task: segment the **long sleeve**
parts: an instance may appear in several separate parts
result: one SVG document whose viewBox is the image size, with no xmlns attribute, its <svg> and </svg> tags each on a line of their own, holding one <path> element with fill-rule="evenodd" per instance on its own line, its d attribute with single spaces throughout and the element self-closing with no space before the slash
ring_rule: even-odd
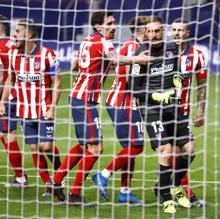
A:
<svg viewBox="0 0 220 219">
<path fill-rule="evenodd" d="M 128 87 L 132 94 L 134 96 L 138 98 L 145 98 L 147 92 L 143 82 L 145 81 L 145 74 L 141 74 L 141 71 L 144 67 L 137 64 L 133 64 L 130 69 L 130 71 L 128 81 Z"/>
</svg>

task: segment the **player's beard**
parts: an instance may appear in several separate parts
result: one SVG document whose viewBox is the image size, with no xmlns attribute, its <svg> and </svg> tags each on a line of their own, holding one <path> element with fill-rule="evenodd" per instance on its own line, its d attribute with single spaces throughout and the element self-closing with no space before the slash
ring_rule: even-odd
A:
<svg viewBox="0 0 220 219">
<path fill-rule="evenodd" d="M 115 31 L 111 31 L 110 33 L 110 37 L 108 38 L 113 39 L 115 38 Z"/>
<path fill-rule="evenodd" d="M 173 40 L 176 44 L 177 45 L 181 45 L 183 41 L 180 37 L 174 37 Z"/>
<path fill-rule="evenodd" d="M 153 38 L 150 42 L 151 46 L 154 47 L 160 47 L 161 43 L 162 43 L 162 39 Z"/>
<path fill-rule="evenodd" d="M 25 48 L 25 42 L 26 44 L 25 40 L 16 40 L 16 48 L 20 50 L 24 50 Z"/>
</svg>

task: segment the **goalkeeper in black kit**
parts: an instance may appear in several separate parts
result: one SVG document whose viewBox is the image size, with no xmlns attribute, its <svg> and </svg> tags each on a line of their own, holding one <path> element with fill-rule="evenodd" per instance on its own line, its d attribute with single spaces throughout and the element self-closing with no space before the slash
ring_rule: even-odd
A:
<svg viewBox="0 0 220 219">
<path fill-rule="evenodd" d="M 163 37 L 163 27 L 161 19 L 158 17 L 152 17 L 150 22 L 146 25 L 148 41 L 140 46 L 135 53 L 135 55 L 147 50 L 149 54 L 156 59 L 150 64 L 146 65 L 141 65 L 133 64 L 130 71 L 129 80 L 129 86 L 132 91 L 133 95 L 139 99 L 140 110 L 151 142 L 152 149 L 156 151 L 158 156 L 158 195 L 161 199 L 163 203 L 163 210 L 167 213 L 176 213 L 175 203 L 172 198 L 177 199 L 178 204 L 186 208 L 190 208 L 191 205 L 184 192 L 180 187 L 180 182 L 186 172 L 188 167 L 194 158 L 194 150 L 191 148 L 182 148 L 185 142 L 181 142 L 182 136 L 186 133 L 182 133 L 178 123 L 179 99 L 181 96 L 182 80 L 178 73 L 178 64 L 179 62 L 178 49 L 175 43 L 165 43 L 162 41 Z M 174 151 L 172 145 L 178 145 L 181 152 L 185 154 L 185 159 L 181 160 L 182 164 L 177 166 L 178 169 L 173 172 L 170 166 L 170 158 Z"/>
</svg>

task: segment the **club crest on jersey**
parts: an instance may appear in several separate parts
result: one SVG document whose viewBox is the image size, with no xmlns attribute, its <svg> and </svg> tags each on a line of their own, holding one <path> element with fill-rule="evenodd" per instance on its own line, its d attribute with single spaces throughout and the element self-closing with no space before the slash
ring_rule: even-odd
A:
<svg viewBox="0 0 220 219">
<path fill-rule="evenodd" d="M 187 67 L 190 67 L 192 64 L 192 59 L 188 57 L 187 56 L 185 63 Z"/>
<path fill-rule="evenodd" d="M 171 51 L 167 51 L 166 53 L 168 58 L 173 58 L 174 56 L 173 52 Z"/>
<path fill-rule="evenodd" d="M 39 61 L 35 61 L 34 64 L 34 68 L 35 70 L 39 70 L 40 66 L 40 62 Z"/>
</svg>

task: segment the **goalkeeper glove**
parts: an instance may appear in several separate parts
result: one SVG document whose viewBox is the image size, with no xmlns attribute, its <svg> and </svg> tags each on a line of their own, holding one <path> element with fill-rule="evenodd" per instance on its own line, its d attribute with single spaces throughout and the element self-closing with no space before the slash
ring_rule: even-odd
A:
<svg viewBox="0 0 220 219">
<path fill-rule="evenodd" d="M 175 87 L 181 89 L 183 84 L 183 77 L 177 74 L 176 73 L 173 77 L 173 83 Z"/>
<path fill-rule="evenodd" d="M 175 90 L 169 90 L 169 91 L 162 93 L 158 93 L 156 92 L 152 93 L 152 99 L 155 101 L 160 102 L 164 104 L 168 104 L 170 103 L 171 95 L 172 97 L 175 93 Z"/>
<path fill-rule="evenodd" d="M 183 82 L 184 78 L 178 74 L 175 74 L 173 77 L 173 83 L 176 89 L 176 97 L 177 99 L 181 99 L 182 92 Z"/>
</svg>

